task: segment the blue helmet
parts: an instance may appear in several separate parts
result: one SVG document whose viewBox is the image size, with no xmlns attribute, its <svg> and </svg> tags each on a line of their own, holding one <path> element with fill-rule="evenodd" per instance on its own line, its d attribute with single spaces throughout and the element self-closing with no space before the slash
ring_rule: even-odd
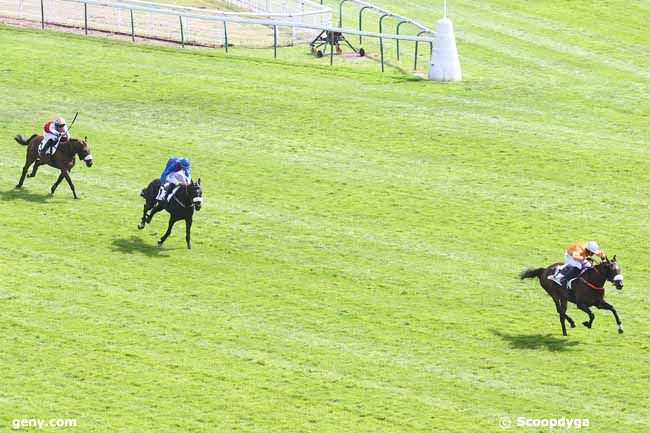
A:
<svg viewBox="0 0 650 433">
<path fill-rule="evenodd" d="M 185 158 L 181 158 L 178 162 L 181 167 L 187 169 L 189 169 L 191 166 L 190 161 Z"/>
</svg>

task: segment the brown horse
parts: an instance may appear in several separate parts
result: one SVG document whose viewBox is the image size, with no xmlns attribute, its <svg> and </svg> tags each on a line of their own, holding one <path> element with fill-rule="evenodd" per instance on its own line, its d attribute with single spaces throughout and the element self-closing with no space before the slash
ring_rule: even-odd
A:
<svg viewBox="0 0 650 433">
<path fill-rule="evenodd" d="M 60 182 L 65 178 L 76 200 L 78 198 L 75 191 L 75 187 L 70 177 L 70 172 L 75 164 L 75 155 L 78 155 L 81 160 L 85 161 L 87 167 L 93 166 L 93 159 L 85 136 L 84 140 L 70 139 L 61 140 L 59 144 L 58 149 L 54 155 L 39 156 L 38 148 L 43 139 L 40 135 L 34 134 L 29 139 L 25 139 L 22 135 L 16 135 L 15 140 L 22 145 L 27 146 L 26 155 L 26 161 L 22 171 L 22 174 L 16 188 L 21 188 L 26 177 L 34 177 L 40 165 L 49 165 L 60 170 L 60 174 L 57 180 L 51 187 L 51 192 L 53 195 Z M 27 175 L 29 167 L 34 164 L 31 174 Z"/>
<path fill-rule="evenodd" d="M 563 335 L 567 336 L 565 321 L 566 319 L 573 329 L 576 325 L 574 321 L 566 314 L 567 302 L 574 302 L 578 308 L 588 314 L 590 320 L 582 323 L 586 328 L 591 328 L 595 317 L 589 308 L 592 306 L 612 312 L 618 325 L 618 332 L 622 334 L 624 330 L 621 321 L 615 308 L 604 300 L 605 291 L 604 286 L 606 281 L 612 282 L 619 291 L 623 288 L 623 276 L 615 255 L 611 261 L 606 256 L 602 262 L 592 267 L 588 267 L 573 283 L 571 290 L 567 290 L 548 278 L 549 275 L 553 275 L 555 271 L 563 263 L 556 263 L 546 268 L 527 269 L 520 274 L 521 279 L 538 277 L 541 285 L 552 298 L 556 306 L 560 319 Z"/>
</svg>

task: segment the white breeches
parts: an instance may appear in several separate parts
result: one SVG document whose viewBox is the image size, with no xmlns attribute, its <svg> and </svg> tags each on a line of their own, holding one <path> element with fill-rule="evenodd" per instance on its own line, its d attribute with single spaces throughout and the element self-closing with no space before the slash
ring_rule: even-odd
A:
<svg viewBox="0 0 650 433">
<path fill-rule="evenodd" d="M 55 143 L 59 138 L 59 136 L 49 133 L 44 133 L 43 137 L 43 142 L 48 142 L 46 141 L 53 140 Z"/>
<path fill-rule="evenodd" d="M 190 183 L 190 179 L 181 171 L 182 172 L 174 172 L 169 174 L 165 180 L 164 184 L 167 185 L 172 184 L 177 185 L 181 184 L 186 185 Z"/>
<path fill-rule="evenodd" d="M 565 255 L 565 264 L 569 266 L 579 268 L 577 269 L 582 269 L 585 265 L 585 263 L 575 260 L 572 256 L 565 252 L 564 257 Z"/>
</svg>

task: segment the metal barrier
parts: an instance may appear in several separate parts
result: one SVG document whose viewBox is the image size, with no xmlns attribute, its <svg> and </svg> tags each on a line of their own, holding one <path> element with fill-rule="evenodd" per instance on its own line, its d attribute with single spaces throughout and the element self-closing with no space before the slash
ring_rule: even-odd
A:
<svg viewBox="0 0 650 433">
<path fill-rule="evenodd" d="M 389 34 L 378 32 L 368 32 L 351 29 L 302 23 L 293 21 L 267 20 L 226 16 L 208 15 L 185 12 L 177 10 L 167 10 L 122 3 L 115 3 L 99 0 L 48 0 L 52 3 L 73 4 L 83 4 L 83 25 L 84 33 L 88 34 L 89 26 L 88 13 L 89 7 L 101 7 L 128 12 L 129 20 L 128 28 L 123 22 L 118 33 L 130 36 L 132 41 L 135 41 L 136 35 L 143 38 L 148 36 L 136 32 L 135 17 L 136 13 L 147 13 L 158 17 L 157 22 L 166 17 L 171 18 L 177 17 L 177 32 L 178 39 L 170 38 L 164 40 L 179 42 L 183 48 L 189 44 L 194 44 L 191 39 L 187 38 L 187 28 L 191 22 L 195 27 L 198 22 L 205 23 L 214 23 L 210 26 L 213 30 L 217 30 L 213 24 L 219 22 L 223 25 L 223 47 L 228 51 L 231 25 L 257 25 L 272 28 L 274 55 L 277 59 L 279 43 L 279 29 L 284 28 L 310 30 L 318 32 L 325 31 L 335 32 L 362 37 L 378 38 L 382 45 L 384 39 L 416 42 L 416 57 L 417 55 L 417 45 L 421 42 L 429 43 L 432 50 L 434 39 L 429 37 Z M 46 0 L 18 0 L 23 4 L 27 1 L 32 1 L 40 4 L 40 22 L 43 29 L 49 24 L 62 25 L 46 19 L 48 10 L 45 6 Z M 385 70 L 385 61 L 383 48 L 380 53 L 381 70 Z M 116 33 L 115 29 L 100 29 L 98 30 Z M 330 57 L 330 64 L 333 64 L 333 54 Z M 206 46 L 220 46 L 214 43 Z"/>
</svg>

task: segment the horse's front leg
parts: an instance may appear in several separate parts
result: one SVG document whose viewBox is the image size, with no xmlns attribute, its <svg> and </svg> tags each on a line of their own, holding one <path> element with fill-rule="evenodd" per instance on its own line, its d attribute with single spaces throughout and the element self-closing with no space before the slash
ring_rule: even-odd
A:
<svg viewBox="0 0 650 433">
<path fill-rule="evenodd" d="M 595 318 L 595 315 L 593 314 L 588 306 L 584 304 L 577 304 L 577 307 L 582 311 L 586 313 L 589 317 L 589 321 L 582 322 L 583 325 L 588 328 L 592 328 L 592 325 Z"/>
<path fill-rule="evenodd" d="M 67 182 L 73 194 L 74 199 L 78 199 L 78 197 L 75 190 L 75 187 L 70 177 L 69 173 L 70 172 L 66 170 L 62 170 L 63 175 Z"/>
<path fill-rule="evenodd" d="M 64 178 L 64 175 L 62 170 L 58 178 L 51 188 L 51 194 L 54 194 L 57 188 L 61 182 Z"/>
<path fill-rule="evenodd" d="M 614 306 L 610 304 L 603 300 L 598 304 L 597 303 L 597 308 L 611 311 L 613 314 L 615 318 L 616 322 L 618 326 L 618 330 L 619 334 L 625 333 L 624 332 L 624 328 L 623 330 L 622 322 Z"/>
<path fill-rule="evenodd" d="M 187 248 L 191 250 L 191 233 L 192 219 L 192 215 L 189 215 L 189 216 L 185 218 L 186 228 L 186 238 Z"/>
<path fill-rule="evenodd" d="M 178 221 L 179 220 L 175 219 L 170 215 L 167 231 L 165 233 L 160 239 L 158 242 L 158 245 L 162 245 L 170 234 L 171 234 L 172 229 L 176 221 Z"/>
</svg>

